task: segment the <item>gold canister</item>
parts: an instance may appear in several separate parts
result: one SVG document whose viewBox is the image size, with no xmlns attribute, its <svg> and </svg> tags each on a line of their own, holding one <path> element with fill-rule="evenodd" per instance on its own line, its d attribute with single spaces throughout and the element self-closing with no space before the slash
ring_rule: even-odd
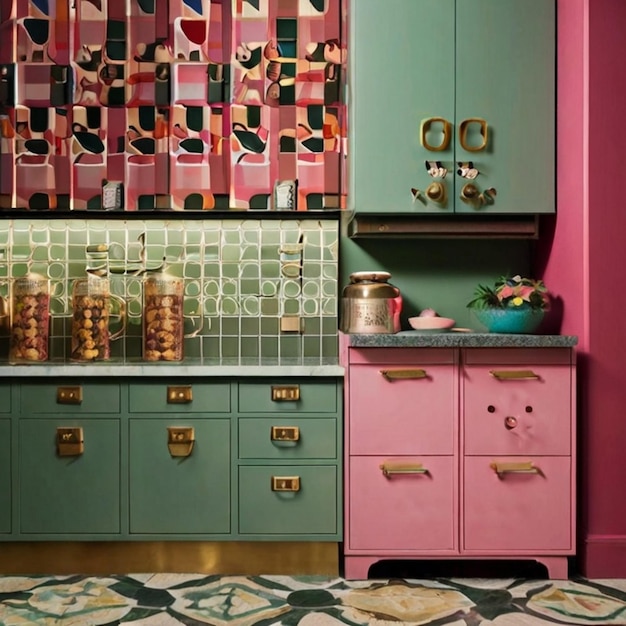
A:
<svg viewBox="0 0 626 626">
<path fill-rule="evenodd" d="M 21 363 L 47 361 L 49 357 L 49 341 L 50 307 L 49 284 L 47 279 L 37 274 L 30 274 L 14 280 L 11 285 L 11 325 L 9 355 L 9 363 Z"/>
<path fill-rule="evenodd" d="M 121 336 L 125 327 L 125 303 L 120 297 L 110 294 L 109 279 L 95 276 L 89 276 L 85 278 L 76 280 L 73 285 L 72 294 L 72 314 L 71 347 L 70 359 L 74 361 L 87 362 L 105 360 L 110 358 L 111 341 Z M 121 327 L 113 332 L 109 329 L 114 316 Z"/>
<path fill-rule="evenodd" d="M 183 280 L 164 273 L 158 273 L 146 277 L 144 284 L 143 315 L 143 358 L 147 361 L 181 361 L 183 357 L 184 329 L 183 304 L 183 297 L 184 289 Z"/>
</svg>

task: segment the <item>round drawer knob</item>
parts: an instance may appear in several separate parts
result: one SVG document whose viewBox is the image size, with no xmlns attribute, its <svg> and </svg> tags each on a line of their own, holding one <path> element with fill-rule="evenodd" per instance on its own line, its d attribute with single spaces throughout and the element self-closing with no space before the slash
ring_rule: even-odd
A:
<svg viewBox="0 0 626 626">
<path fill-rule="evenodd" d="M 504 421 L 505 427 L 509 430 L 514 429 L 517 425 L 517 420 L 515 417 L 511 416 L 507 416 Z"/>
</svg>

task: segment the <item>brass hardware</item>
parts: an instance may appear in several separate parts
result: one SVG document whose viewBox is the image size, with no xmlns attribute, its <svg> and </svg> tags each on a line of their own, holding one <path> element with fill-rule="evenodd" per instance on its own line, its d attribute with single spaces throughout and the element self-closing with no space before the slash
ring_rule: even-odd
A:
<svg viewBox="0 0 626 626">
<path fill-rule="evenodd" d="M 272 491 L 283 492 L 296 492 L 300 490 L 300 477 L 296 476 L 271 476 L 271 487 Z"/>
<path fill-rule="evenodd" d="M 186 404 L 192 402 L 192 385 L 186 386 L 168 386 L 167 391 L 167 404 Z"/>
<path fill-rule="evenodd" d="M 471 183 L 467 183 L 462 187 L 461 192 L 461 199 L 465 201 L 476 201 L 480 194 L 478 189 L 475 185 Z"/>
<path fill-rule="evenodd" d="M 423 369 L 398 369 L 394 370 L 380 370 L 380 372 L 386 380 L 391 381 L 401 379 L 422 379 L 427 377 L 427 372 Z"/>
<path fill-rule="evenodd" d="M 300 385 L 290 385 L 288 386 L 271 386 L 271 397 L 272 401 L 280 402 L 283 401 L 300 401 Z"/>
<path fill-rule="evenodd" d="M 58 456 L 79 456 L 83 454 L 84 450 L 83 430 L 82 427 L 58 427 L 56 430 L 56 434 L 57 452 Z"/>
<path fill-rule="evenodd" d="M 513 416 L 507 416 L 504 420 L 504 424 L 507 429 L 510 430 L 514 429 L 517 425 L 518 423 L 517 419 Z"/>
<path fill-rule="evenodd" d="M 462 148 L 469 152 L 478 152 L 483 150 L 486 148 L 488 141 L 488 126 L 486 120 L 479 118 L 469 118 L 462 121 L 459 130 L 459 140 Z M 468 144 L 468 135 L 469 129 L 472 124 L 479 124 L 479 131 L 482 136 L 482 143 L 477 146 L 472 146 Z"/>
<path fill-rule="evenodd" d="M 541 378 L 531 370 L 491 370 L 489 373 L 494 377 L 499 380 L 517 380 L 536 379 Z"/>
<path fill-rule="evenodd" d="M 379 466 L 384 476 L 389 477 L 395 474 L 429 474 L 429 470 L 420 463 L 383 463 Z"/>
<path fill-rule="evenodd" d="M 527 474 L 537 474 L 543 476 L 541 469 L 535 466 L 532 461 L 524 461 L 520 462 L 492 462 L 489 467 L 493 469 L 499 478 L 508 473 Z"/>
<path fill-rule="evenodd" d="M 73 387 L 57 387 L 57 404 L 81 404 L 83 399 L 82 387 L 78 386 Z"/>
<path fill-rule="evenodd" d="M 440 117 L 432 117 L 422 121 L 420 132 L 421 144 L 426 150 L 437 152 L 446 150 L 449 145 L 452 133 L 452 126 L 448 121 Z M 443 125 L 443 137 L 441 142 L 438 146 L 434 146 L 429 143 L 426 136 L 433 125 L 439 123 Z"/>
<path fill-rule="evenodd" d="M 426 190 L 426 194 L 429 199 L 439 204 L 444 204 L 447 198 L 446 189 L 444 184 L 440 182 L 432 182 Z"/>
<path fill-rule="evenodd" d="M 300 437 L 300 432 L 299 427 L 291 426 L 271 426 L 271 441 L 299 441 Z"/>
<path fill-rule="evenodd" d="M 194 446 L 195 438 L 194 427 L 168 427 L 168 449 L 172 457 L 187 457 L 191 455 Z"/>
</svg>

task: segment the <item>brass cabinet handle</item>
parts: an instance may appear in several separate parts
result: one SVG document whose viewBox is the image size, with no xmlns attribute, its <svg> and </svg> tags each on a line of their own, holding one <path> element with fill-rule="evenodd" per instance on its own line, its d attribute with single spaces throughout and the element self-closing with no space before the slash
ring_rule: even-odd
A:
<svg viewBox="0 0 626 626">
<path fill-rule="evenodd" d="M 396 369 L 392 370 L 380 370 L 380 372 L 386 380 L 390 381 L 402 379 L 422 379 L 427 377 L 427 372 L 423 369 Z"/>
<path fill-rule="evenodd" d="M 420 137 L 421 145 L 427 150 L 437 152 L 446 150 L 448 148 L 452 134 L 452 124 L 444 118 L 440 117 L 431 117 L 422 121 L 420 131 Z M 443 128 L 443 137 L 441 143 L 436 146 L 430 144 L 427 139 L 427 133 L 436 122 L 442 124 Z"/>
<path fill-rule="evenodd" d="M 195 441 L 195 432 L 193 427 L 168 427 L 168 449 L 172 457 L 188 457 L 192 453 Z"/>
<path fill-rule="evenodd" d="M 56 430 L 56 436 L 57 452 L 58 456 L 79 456 L 83 454 L 84 450 L 84 444 L 83 431 L 82 427 L 58 427 Z"/>
<path fill-rule="evenodd" d="M 191 384 L 186 386 L 167 386 L 167 404 L 187 404 L 192 402 L 192 388 Z"/>
<path fill-rule="evenodd" d="M 293 426 L 271 426 L 271 434 L 270 436 L 272 441 L 287 442 L 295 442 L 299 441 L 300 437 L 300 432 L 299 427 Z"/>
<path fill-rule="evenodd" d="M 82 386 L 72 386 L 70 387 L 57 387 L 57 403 L 60 404 L 73 404 L 71 405 L 81 404 L 83 399 Z"/>
<path fill-rule="evenodd" d="M 379 466 L 384 476 L 389 477 L 395 474 L 429 474 L 429 470 L 420 463 L 393 463 L 387 462 L 381 464 Z"/>
<path fill-rule="evenodd" d="M 518 380 L 539 379 L 540 377 L 535 373 L 531 370 L 490 370 L 490 374 L 494 377 L 499 380 Z"/>
<path fill-rule="evenodd" d="M 506 474 L 512 473 L 519 474 L 537 474 L 543 476 L 542 470 L 538 467 L 534 465 L 532 461 L 512 462 L 495 462 L 490 463 L 490 467 L 497 474 L 499 478 Z"/>
<path fill-rule="evenodd" d="M 272 491 L 281 492 L 298 492 L 300 489 L 300 476 L 271 476 L 271 487 Z"/>
<path fill-rule="evenodd" d="M 488 141 L 488 126 L 486 121 L 481 118 L 469 118 L 462 121 L 459 128 L 459 140 L 462 148 L 469 152 L 478 152 L 483 150 L 486 148 Z M 474 146 L 468 144 L 468 136 L 469 129 L 472 124 L 479 124 L 479 131 L 482 137 L 482 142 L 480 145 Z"/>
<path fill-rule="evenodd" d="M 271 386 L 271 397 L 272 401 L 280 402 L 285 401 L 300 401 L 300 385 L 287 385 L 285 386 Z"/>
</svg>

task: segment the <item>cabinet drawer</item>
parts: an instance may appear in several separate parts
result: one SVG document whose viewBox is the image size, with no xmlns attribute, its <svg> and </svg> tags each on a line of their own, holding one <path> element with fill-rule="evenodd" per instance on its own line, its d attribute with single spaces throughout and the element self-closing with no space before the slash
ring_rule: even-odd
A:
<svg viewBox="0 0 626 626">
<path fill-rule="evenodd" d="M 464 405 L 463 420 L 465 431 L 465 453 L 473 455 L 498 454 L 569 455 L 571 450 L 572 394 L 572 376 L 570 367 L 557 365 L 539 365 L 535 364 L 518 367 L 496 365 L 484 366 L 466 366 L 463 370 Z"/>
<path fill-rule="evenodd" d="M 303 382 L 296 380 L 282 380 L 267 382 L 247 382 L 239 384 L 238 403 L 239 411 L 243 413 L 281 413 L 285 412 L 294 413 L 335 413 L 337 409 L 337 382 L 319 381 Z M 297 394 L 297 399 L 290 399 L 293 393 Z"/>
<path fill-rule="evenodd" d="M 518 462 L 520 458 L 486 457 L 465 458 L 463 507 L 464 515 L 464 549 L 468 551 L 501 551 L 512 555 L 530 551 L 546 553 L 573 550 L 573 502 L 570 458 L 565 457 L 523 457 L 539 469 L 541 473 L 504 473 L 499 476 L 492 467 L 492 462 Z"/>
<path fill-rule="evenodd" d="M 0 384 L 0 413 L 10 413 L 12 409 L 11 396 L 11 384 Z"/>
<path fill-rule="evenodd" d="M 0 533 L 7 533 L 11 532 L 11 514 L 12 510 L 11 505 L 11 424 L 10 420 L 4 418 L 0 420 Z"/>
<path fill-rule="evenodd" d="M 169 384 L 159 382 L 131 383 L 129 390 L 129 409 L 131 413 L 142 413 L 146 414 L 163 413 L 175 413 L 180 414 L 191 413 L 230 413 L 230 384 L 217 382 L 197 382 L 192 384 L 185 382 Z"/>
<path fill-rule="evenodd" d="M 456 549 L 457 523 L 457 474 L 455 458 L 446 456 L 400 457 L 357 457 L 350 457 L 349 466 L 350 477 L 347 497 L 348 515 L 348 546 L 349 550 L 422 551 L 451 551 Z M 428 473 L 391 473 L 386 476 L 381 468 L 383 464 L 391 469 L 421 465 Z"/>
<path fill-rule="evenodd" d="M 178 419 L 173 421 L 166 419 L 131 419 L 129 427 L 130 436 L 129 451 L 129 475 L 130 533 L 167 533 L 171 534 L 208 533 L 230 533 L 230 419 Z M 188 457 L 172 457 L 168 448 L 168 430 L 170 426 L 193 427 L 195 441 Z"/>
<path fill-rule="evenodd" d="M 102 382 L 84 382 L 61 381 L 54 383 L 20 384 L 21 410 L 23 415 L 49 414 L 62 415 L 105 413 L 110 414 L 120 412 L 120 386 L 114 383 Z"/>
<path fill-rule="evenodd" d="M 457 407 L 457 387 L 456 368 L 452 365 L 445 365 L 414 362 L 413 364 L 395 365 L 355 365 L 350 367 L 350 454 L 383 454 L 402 455 L 419 454 L 442 455 L 454 453 Z M 405 376 L 417 376 L 413 378 L 401 378 Z M 389 378 L 390 374 L 400 378 Z"/>
<path fill-rule="evenodd" d="M 333 466 L 239 466 L 239 530 L 240 534 L 295 535 L 335 535 L 338 531 L 338 509 L 337 505 L 338 485 L 337 467 Z M 272 488 L 273 479 L 280 480 L 282 477 L 287 480 L 296 478 L 299 482 L 299 491 L 277 491 Z"/>
<path fill-rule="evenodd" d="M 262 459 L 335 459 L 337 455 L 337 420 L 325 418 L 316 419 L 240 418 L 238 426 L 239 432 L 239 457 L 243 459 L 257 458 Z"/>
<path fill-rule="evenodd" d="M 21 419 L 19 426 L 19 497 L 20 530 L 24 533 L 85 534 L 120 533 L 120 427 L 118 419 L 47 419 Z M 78 427 L 83 429 L 84 452 L 77 456 L 58 456 L 55 444 L 58 427 Z"/>
</svg>

